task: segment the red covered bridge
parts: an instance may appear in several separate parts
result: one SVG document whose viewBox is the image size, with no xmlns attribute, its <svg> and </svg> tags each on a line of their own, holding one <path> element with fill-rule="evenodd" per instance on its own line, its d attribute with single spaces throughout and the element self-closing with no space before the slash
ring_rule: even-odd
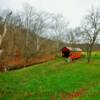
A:
<svg viewBox="0 0 100 100">
<path fill-rule="evenodd" d="M 81 57 L 82 51 L 82 49 L 78 48 L 65 47 L 63 47 L 62 50 L 62 56 L 67 58 L 71 58 L 73 60 Z"/>
</svg>

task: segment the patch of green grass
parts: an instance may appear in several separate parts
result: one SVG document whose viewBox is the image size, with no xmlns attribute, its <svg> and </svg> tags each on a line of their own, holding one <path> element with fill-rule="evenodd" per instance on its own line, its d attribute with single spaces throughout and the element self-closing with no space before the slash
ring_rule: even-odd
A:
<svg viewBox="0 0 100 100">
<path fill-rule="evenodd" d="M 89 64 L 87 64 L 87 62 L 85 58 L 76 60 L 74 62 L 70 63 L 66 63 L 65 59 L 61 57 L 55 59 L 54 61 L 50 61 L 46 63 L 35 65 L 25 68 L 17 70 L 11 71 L 4 73 L 0 73 L 0 100 L 50 100 L 54 99 L 57 100 L 61 100 L 63 96 L 63 95 L 67 94 L 66 95 L 76 92 L 83 88 L 87 90 L 84 93 L 77 97 L 73 97 L 73 100 L 100 100 L 100 64 L 99 59 L 95 58 L 95 56 L 94 55 L 95 61 Z M 92 84 L 95 84 L 98 83 L 97 85 L 93 85 L 92 87 Z M 67 98 L 69 96 L 66 96 L 66 97 Z"/>
</svg>

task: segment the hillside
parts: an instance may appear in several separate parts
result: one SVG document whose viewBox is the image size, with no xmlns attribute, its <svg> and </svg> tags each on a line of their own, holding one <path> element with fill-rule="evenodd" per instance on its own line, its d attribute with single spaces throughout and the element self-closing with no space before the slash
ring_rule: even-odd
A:
<svg viewBox="0 0 100 100">
<path fill-rule="evenodd" d="M 54 57 L 56 53 L 55 41 L 45 38 L 41 37 L 38 36 L 39 40 L 39 51 L 36 50 L 36 34 L 32 33 L 32 32 L 27 30 L 20 26 L 20 27 L 9 25 L 7 25 L 7 33 L 3 40 L 2 44 L 0 48 L 3 49 L 2 55 L 0 57 L 0 69 L 4 68 L 5 65 L 7 69 L 24 67 L 29 65 L 39 63 L 43 61 L 44 62 L 43 58 L 44 59 L 46 60 L 44 61 L 48 61 L 50 59 L 54 58 Z M 0 34 L 4 33 L 3 32 L 3 24 L 1 21 L 0 28 Z M 38 59 L 38 60 L 37 62 L 37 58 L 41 57 L 40 58 L 42 59 Z M 27 37 L 27 33 L 28 31 L 28 35 Z M 26 44 L 27 41 L 27 46 Z"/>
</svg>

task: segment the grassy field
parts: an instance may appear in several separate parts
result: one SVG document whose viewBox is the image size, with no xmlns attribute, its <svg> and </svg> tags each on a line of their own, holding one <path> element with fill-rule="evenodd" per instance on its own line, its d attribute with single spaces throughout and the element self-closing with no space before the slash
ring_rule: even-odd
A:
<svg viewBox="0 0 100 100">
<path fill-rule="evenodd" d="M 59 57 L 52 61 L 50 61 L 46 63 L 35 65 L 25 68 L 17 70 L 11 71 L 4 73 L 0 73 L 0 100 L 100 100 L 100 55 L 96 53 L 94 53 L 94 60 L 89 64 L 87 64 L 87 62 L 85 58 L 82 58 L 71 63 L 67 63 L 64 58 L 60 57 Z"/>
</svg>

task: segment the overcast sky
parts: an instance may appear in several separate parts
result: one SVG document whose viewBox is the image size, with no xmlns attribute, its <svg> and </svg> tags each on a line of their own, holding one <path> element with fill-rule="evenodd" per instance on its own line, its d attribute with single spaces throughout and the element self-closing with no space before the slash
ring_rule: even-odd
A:
<svg viewBox="0 0 100 100">
<path fill-rule="evenodd" d="M 96 8 L 100 7 L 100 0 L 0 0 L 0 8 L 4 9 L 9 8 L 16 11 L 16 9 L 21 10 L 22 10 L 23 6 L 24 3 L 26 2 L 33 6 L 38 10 L 42 10 L 47 11 L 53 13 L 58 13 L 63 15 L 66 19 L 66 20 L 70 22 L 70 26 L 73 27 L 75 27 L 79 25 L 82 19 L 82 18 L 91 7 L 92 6 L 94 6 Z"/>
</svg>

